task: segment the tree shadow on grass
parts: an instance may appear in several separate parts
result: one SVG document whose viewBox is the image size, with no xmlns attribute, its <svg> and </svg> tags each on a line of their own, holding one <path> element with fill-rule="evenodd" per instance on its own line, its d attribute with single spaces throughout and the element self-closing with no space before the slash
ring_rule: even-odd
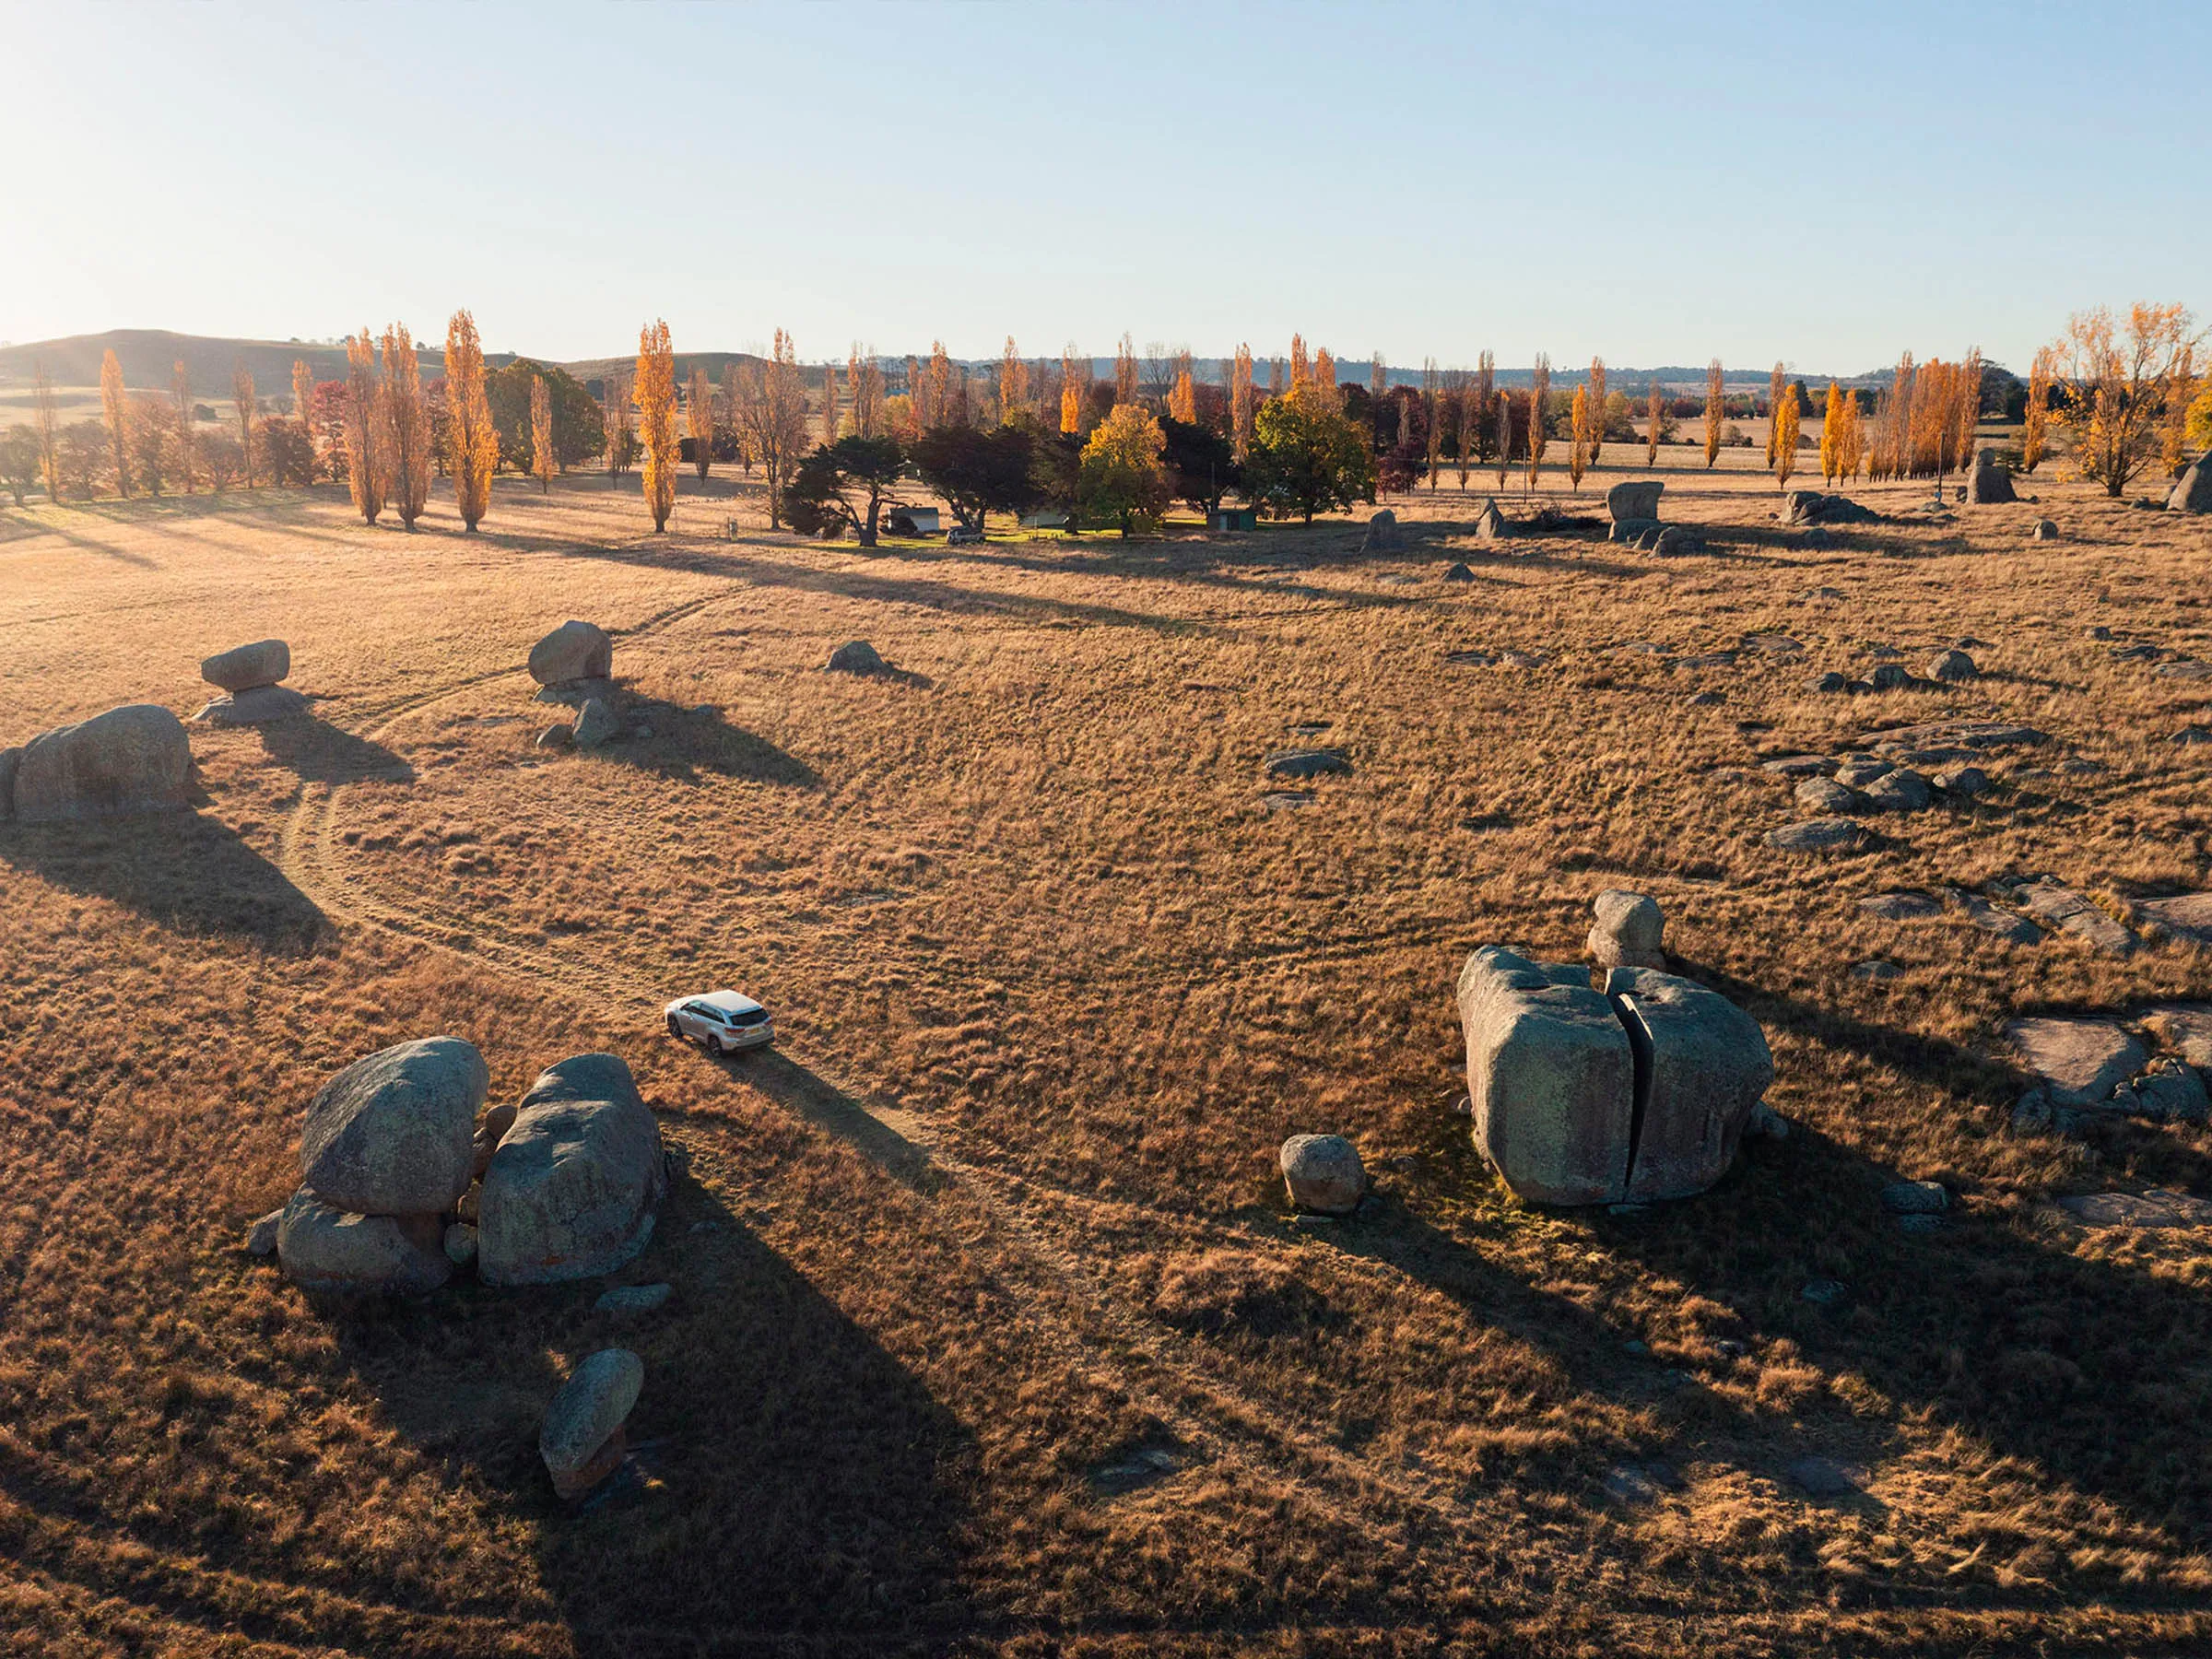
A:
<svg viewBox="0 0 2212 1659">
<path fill-rule="evenodd" d="M 820 1640 L 888 1652 L 943 1652 L 975 1618 L 962 1584 L 959 1536 L 967 1518 L 958 1471 L 974 1456 L 972 1436 L 916 1376 L 700 1184 L 676 1182 L 647 1251 L 613 1275 L 564 1285 L 501 1290 L 465 1277 L 418 1303 L 351 1303 L 329 1311 L 342 1362 L 374 1392 L 385 1418 L 454 1487 L 484 1489 L 536 1535 L 537 1577 L 579 1653 L 625 1656 L 804 1649 Z M 627 1425 L 630 1452 L 622 1469 L 578 1506 L 557 1499 L 536 1447 L 537 1428 L 568 1368 L 592 1352 L 626 1347 L 644 1360 L 644 1388 Z M 623 1319 L 592 1306 L 609 1282 L 672 1284 L 675 1299 L 653 1314 Z M 477 1612 L 514 1611 L 506 1586 L 484 1584 Z"/>
<path fill-rule="evenodd" d="M 242 937 L 277 953 L 299 954 L 311 950 L 330 930 L 330 923 L 313 900 L 221 821 L 196 812 L 181 811 L 130 818 L 55 824 L 0 826 L 0 863 L 75 894 L 111 900 L 179 934 Z"/>
</svg>

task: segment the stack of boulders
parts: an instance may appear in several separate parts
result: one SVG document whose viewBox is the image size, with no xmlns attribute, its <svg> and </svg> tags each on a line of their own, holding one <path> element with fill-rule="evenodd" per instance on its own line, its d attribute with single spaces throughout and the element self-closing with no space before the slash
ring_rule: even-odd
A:
<svg viewBox="0 0 2212 1659">
<path fill-rule="evenodd" d="M 1648 967 L 1613 967 L 1602 994 L 1591 987 L 1589 970 L 1572 965 L 1539 965 L 1512 951 L 1488 946 L 1470 956 L 1457 983 L 1475 1141 L 1515 1194 L 1528 1201 L 1559 1205 L 1633 1203 L 1685 1197 L 1705 1191 L 1725 1172 L 1774 1073 L 1771 1052 L 1757 1022 L 1717 994 L 1694 982 Z"/>
<path fill-rule="evenodd" d="M 128 705 L 39 735 L 21 747 L 0 750 L 0 818 L 34 824 L 147 813 L 183 807 L 191 803 L 193 759 L 183 725 L 170 710 L 158 704 Z"/>
<path fill-rule="evenodd" d="M 644 1368 L 641 1358 L 628 1349 L 613 1348 L 595 1352 L 578 1364 L 550 1404 L 541 1425 L 539 1449 L 559 1496 L 572 1502 L 589 1493 L 620 1467 L 627 1452 L 626 1421 L 642 1389 Z"/>
<path fill-rule="evenodd" d="M 612 641 L 605 630 L 593 623 L 571 618 L 540 640 L 531 650 L 527 661 L 528 673 L 538 685 L 537 701 L 570 704 L 579 710 L 575 722 L 553 724 L 539 735 L 537 746 L 546 748 L 594 747 L 623 735 L 626 726 L 615 710 L 611 674 Z"/>
<path fill-rule="evenodd" d="M 254 725 L 305 712 L 308 700 L 280 683 L 289 675 L 290 660 L 288 643 L 272 638 L 234 648 L 203 659 L 201 669 L 203 679 L 225 694 L 204 706 L 193 718 L 197 723 L 218 725 Z"/>
<path fill-rule="evenodd" d="M 455 1267 L 474 1263 L 481 1278 L 491 1284 L 543 1283 L 603 1274 L 631 1259 L 650 1239 L 667 1178 L 657 1125 L 619 1058 L 594 1053 L 565 1060 L 544 1074 L 518 1106 L 497 1106 L 477 1121 L 489 1084 L 487 1065 L 472 1043 L 441 1037 L 394 1045 L 355 1063 L 330 1079 L 308 1106 L 300 1140 L 301 1186 L 283 1210 L 256 1223 L 248 1245 L 263 1254 L 272 1243 L 287 1277 L 312 1289 L 419 1295 L 441 1287 Z"/>
<path fill-rule="evenodd" d="M 2009 473 L 1998 464 L 1996 450 L 1983 447 L 1979 451 L 1964 488 L 1964 500 L 1970 504 L 1996 504 L 2016 502 L 2018 499 L 2014 489 Z"/>
<path fill-rule="evenodd" d="M 1703 540 L 1685 526 L 1665 524 L 1659 519 L 1659 505 L 1664 488 L 1664 480 L 1628 480 L 1613 485 L 1607 491 L 1606 505 L 1609 521 L 1608 541 L 1666 556 L 1701 552 Z"/>
<path fill-rule="evenodd" d="M 2171 491 L 2166 505 L 2168 511 L 2200 514 L 2212 513 L 2212 453 L 2200 458 L 2184 471 Z"/>
</svg>

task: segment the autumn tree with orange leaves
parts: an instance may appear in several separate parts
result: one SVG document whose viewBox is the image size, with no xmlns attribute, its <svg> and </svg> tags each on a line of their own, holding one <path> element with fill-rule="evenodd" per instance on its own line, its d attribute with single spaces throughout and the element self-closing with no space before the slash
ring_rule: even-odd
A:
<svg viewBox="0 0 2212 1659">
<path fill-rule="evenodd" d="M 410 532 L 427 505 L 432 466 L 430 421 L 420 382 L 418 354 L 408 329 L 396 323 L 386 329 L 382 341 L 382 423 L 388 453 L 387 495 L 404 525 Z"/>
<path fill-rule="evenodd" d="M 680 451 L 677 431 L 676 391 L 673 349 L 668 326 L 663 319 L 641 328 L 635 371 L 633 397 L 640 413 L 640 436 L 642 446 L 641 467 L 644 495 L 656 534 L 664 531 L 674 506 Z"/>
<path fill-rule="evenodd" d="M 498 440 L 488 398 L 480 339 L 471 313 L 464 309 L 451 317 L 445 349 L 445 386 L 448 412 L 447 442 L 458 511 L 467 532 L 474 533 L 488 510 L 491 481 L 498 461 Z"/>
<path fill-rule="evenodd" d="M 714 403 L 706 371 L 696 364 L 690 375 L 687 403 L 688 434 L 692 441 L 694 467 L 700 479 L 704 481 L 711 476 L 712 450 L 715 433 Z"/>
<path fill-rule="evenodd" d="M 128 406 L 120 363 L 112 348 L 104 353 L 100 374 L 100 387 L 103 418 L 118 494 L 127 499 L 132 492 L 128 451 Z"/>
<path fill-rule="evenodd" d="M 1710 471 L 1716 465 L 1721 441 L 1724 405 L 1724 388 L 1723 364 L 1717 357 L 1709 361 L 1706 402 L 1704 411 L 1704 441 L 1705 466 Z"/>
<path fill-rule="evenodd" d="M 374 344 L 366 327 L 345 340 L 348 369 L 345 388 L 345 441 L 349 493 L 365 524 L 373 524 L 383 509 L 388 454 L 383 440 Z"/>
</svg>

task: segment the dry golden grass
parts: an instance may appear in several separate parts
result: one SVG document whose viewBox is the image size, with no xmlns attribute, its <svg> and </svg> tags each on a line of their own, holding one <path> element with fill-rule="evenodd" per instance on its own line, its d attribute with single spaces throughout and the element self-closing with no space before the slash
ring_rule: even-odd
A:
<svg viewBox="0 0 2212 1659">
<path fill-rule="evenodd" d="M 2038 478 L 2041 503 L 1839 533 L 1826 551 L 1794 546 L 1759 475 L 1668 470 L 1668 515 L 1709 527 L 1712 556 L 1659 562 L 1582 535 L 1489 548 L 1457 535 L 1483 495 L 1401 498 L 1406 552 L 1361 560 L 1352 528 L 862 550 L 768 535 L 749 488 L 719 477 L 652 538 L 638 497 L 579 477 L 543 499 L 502 482 L 482 535 L 463 539 L 441 488 L 419 535 L 359 527 L 333 491 L 0 513 L 1 743 L 127 700 L 194 707 L 201 654 L 277 633 L 318 712 L 307 731 L 193 732 L 207 799 L 192 820 L 0 835 L 0 1626 L 17 1653 L 1474 1652 L 1555 1653 L 2199 1651 L 2212 1635 L 2212 1473 L 2204 1453 L 2212 1257 L 2194 1235 L 2081 1234 L 2050 1218 L 2053 1192 L 2212 1182 L 2206 1131 L 2132 1125 L 2090 1142 L 2014 1139 L 1995 1028 L 2012 1014 L 2212 994 L 2206 962 L 2170 947 L 2116 963 L 2061 938 L 2020 948 L 1955 923 L 1878 925 L 1854 907 L 1869 892 L 2049 870 L 2112 901 L 2207 881 L 2206 751 L 2166 743 L 2212 692 L 2112 658 L 2088 626 L 2206 656 L 2206 529 Z M 237 1248 L 242 1227 L 293 1184 L 298 1109 L 329 1070 L 374 1046 L 441 1030 L 478 1041 L 509 1096 L 554 1058 L 600 1045 L 623 1053 L 693 1167 L 629 1278 L 676 1284 L 671 1312 L 619 1328 L 590 1312 L 600 1285 L 318 1308 Z M 1453 975 L 1483 941 L 1579 957 L 1592 894 L 1611 884 L 1656 894 L 1682 963 L 1756 1012 L 1772 1041 L 1789 1141 L 1761 1145 L 1708 1197 L 1629 1218 L 1518 1207 L 1466 1145 Z M 1950 712 L 2031 722 L 2058 740 L 1983 806 L 1897 819 L 1876 853 L 1792 861 L 1759 841 L 1795 812 L 1756 760 Z M 556 1505 L 534 1453 L 538 1411 L 568 1361 L 613 1340 L 644 1355 L 644 1489 L 577 1515 Z M 523 655 L 566 616 L 599 620 L 655 736 L 599 756 L 543 757 Z M 1336 1228 L 1290 1228 L 1273 1166 L 1283 1135 L 1348 1132 L 1382 1182 L 1377 1214 Z M 663 999 L 726 982 L 772 1003 L 780 1049 L 720 1065 L 656 1035 Z M 1986 677 L 1954 690 L 1817 698 L 1801 679 L 1972 637 Z M 1320 724 L 1358 769 L 1269 812 L 1261 757 Z M 1951 1182 L 1961 1211 L 1936 1235 L 1900 1233 L 1875 1197 L 1898 1174 Z M 1808 1502 L 1783 1472 L 1810 1452 L 1862 1470 L 1864 1498 Z M 1621 645 L 1695 656 L 1775 630 L 1806 651 L 1691 670 Z M 1644 1502 L 1608 1497 L 1608 1471 L 1662 1461 L 1682 1484 Z M 854 636 L 906 672 L 873 682 L 816 672 Z M 1179 1466 L 1129 1490 L 1110 1471 L 1148 1448 Z M 1544 652 L 1530 669 L 1452 665 L 1457 650 Z M 1847 975 L 1877 953 L 1907 969 L 1888 985 Z M 1851 1287 L 1828 1308 L 1799 1295 L 1815 1277 Z M 1854 491 L 1900 512 L 1926 489 Z"/>
</svg>

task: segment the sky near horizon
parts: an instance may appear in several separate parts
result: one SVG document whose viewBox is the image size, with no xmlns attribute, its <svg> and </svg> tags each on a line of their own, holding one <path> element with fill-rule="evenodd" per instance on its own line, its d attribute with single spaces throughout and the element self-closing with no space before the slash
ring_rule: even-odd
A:
<svg viewBox="0 0 2212 1659">
<path fill-rule="evenodd" d="M 1798 372 L 1849 372 L 1973 347 L 2019 371 L 2076 308 L 2149 298 L 2212 311 L 2212 4 L 2148 0 L 2122 9 L 2040 4 L 1673 5 L 68 5 L 0 0 L 0 149 L 23 162 L 0 232 L 0 339 L 18 343 L 125 326 L 286 340 L 398 321 L 436 340 L 453 308 L 472 307 L 488 347 L 565 360 L 632 351 L 641 321 L 666 316 L 678 348 L 758 349 L 782 325 L 809 361 L 864 347 L 994 357 L 1009 333 L 1030 357 L 1160 340 L 1209 355 L 1282 352 L 1293 330 L 1347 359 L 1470 363 L 1486 346 L 1509 368 L 1545 349 L 1558 364 L 1788 363 Z"/>
</svg>

